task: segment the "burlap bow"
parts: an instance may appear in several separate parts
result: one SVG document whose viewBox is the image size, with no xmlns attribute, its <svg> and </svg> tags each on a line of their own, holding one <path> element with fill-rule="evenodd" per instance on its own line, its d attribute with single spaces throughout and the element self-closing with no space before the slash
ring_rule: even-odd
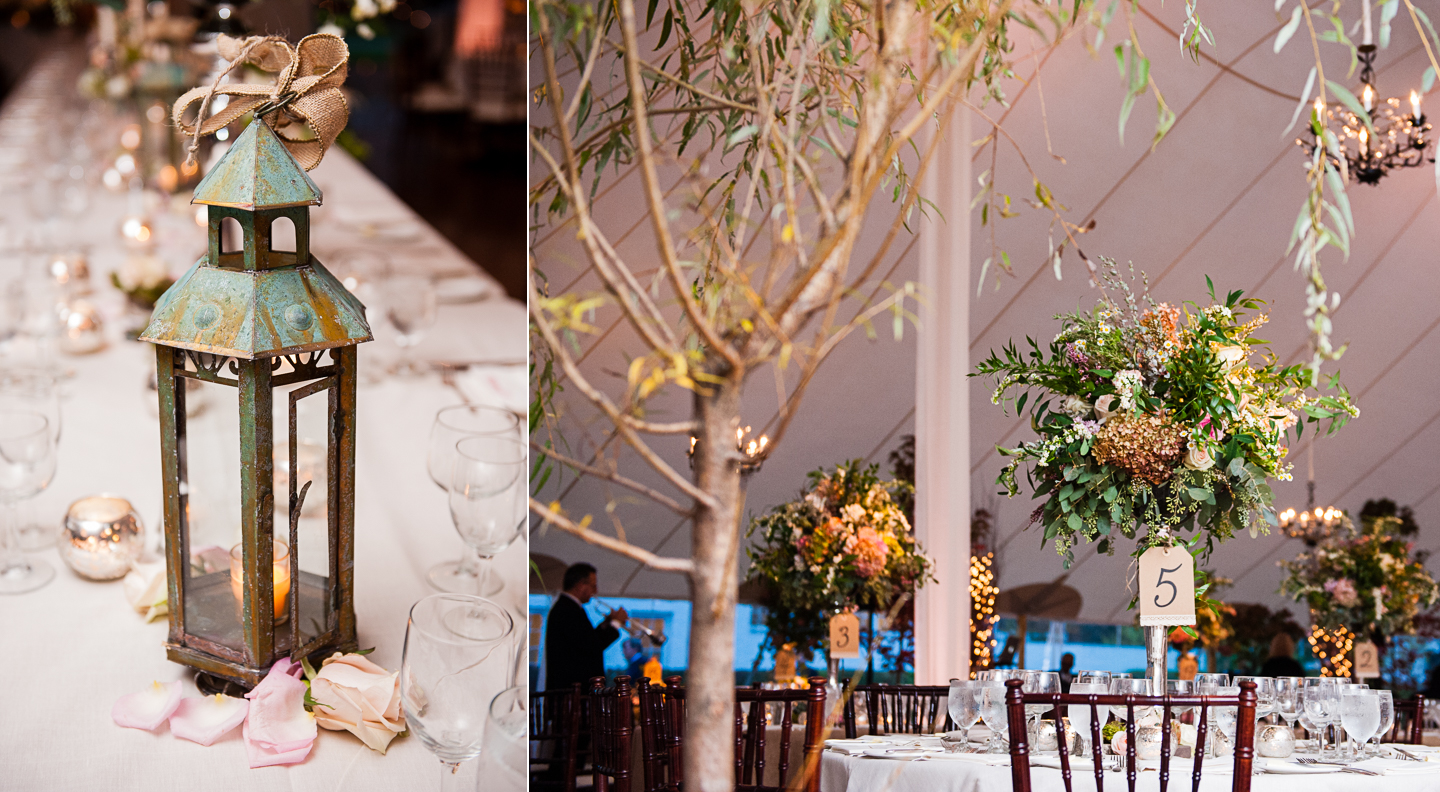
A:
<svg viewBox="0 0 1440 792">
<path fill-rule="evenodd" d="M 193 139 L 188 149 L 187 163 L 194 163 L 201 135 L 210 135 L 250 111 L 267 122 L 306 171 L 315 168 L 348 121 L 348 106 L 340 88 L 348 74 L 348 48 L 343 39 L 327 33 L 307 36 L 293 47 L 281 37 L 232 38 L 221 34 L 216 41 L 220 54 L 231 62 L 210 86 L 193 88 L 178 99 L 173 110 L 174 123 Z M 247 62 L 266 72 L 278 72 L 274 84 L 219 84 L 226 75 Z M 229 102 L 212 116 L 206 117 L 215 95 L 229 96 Z M 196 101 L 200 103 L 195 119 L 187 123 L 184 115 Z"/>
</svg>

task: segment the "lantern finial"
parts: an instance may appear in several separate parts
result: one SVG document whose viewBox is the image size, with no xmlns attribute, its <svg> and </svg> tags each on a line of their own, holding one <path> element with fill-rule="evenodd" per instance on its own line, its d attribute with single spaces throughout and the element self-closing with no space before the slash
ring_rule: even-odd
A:
<svg viewBox="0 0 1440 792">
<path fill-rule="evenodd" d="M 262 121 L 257 120 L 249 124 L 226 153 L 195 189 L 192 203 L 236 208 L 248 211 L 320 204 L 322 200 L 321 192 L 271 129 Z"/>
</svg>

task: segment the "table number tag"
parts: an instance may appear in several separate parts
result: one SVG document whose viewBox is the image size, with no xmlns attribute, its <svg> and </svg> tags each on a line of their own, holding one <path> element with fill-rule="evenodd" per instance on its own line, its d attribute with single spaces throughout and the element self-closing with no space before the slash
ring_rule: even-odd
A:
<svg viewBox="0 0 1440 792">
<path fill-rule="evenodd" d="M 1193 558 L 1183 547 L 1152 547 L 1139 558 L 1139 585 L 1140 625 L 1147 626 L 1192 625 L 1196 624 Z"/>
<path fill-rule="evenodd" d="M 1377 646 L 1370 642 L 1359 642 L 1354 645 L 1353 652 L 1354 676 L 1359 679 L 1371 678 L 1381 676 Z"/>
<path fill-rule="evenodd" d="M 829 657 L 834 658 L 859 658 L 859 618 L 853 613 L 842 613 L 831 617 L 829 624 L 829 634 L 830 638 Z"/>
</svg>

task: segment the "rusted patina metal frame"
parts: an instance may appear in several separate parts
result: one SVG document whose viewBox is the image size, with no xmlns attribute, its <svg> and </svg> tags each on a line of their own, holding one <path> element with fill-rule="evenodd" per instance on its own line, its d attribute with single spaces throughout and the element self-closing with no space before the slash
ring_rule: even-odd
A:
<svg viewBox="0 0 1440 792">
<path fill-rule="evenodd" d="M 256 271 L 310 262 L 310 246 L 308 216 L 309 205 L 248 210 L 241 208 L 212 205 L 207 208 L 207 222 L 209 230 L 209 261 L 223 268 Z M 290 219 L 295 229 L 295 251 L 277 251 L 273 249 L 273 222 L 283 217 Z M 241 230 L 241 250 L 231 251 L 224 248 L 222 225 L 224 218 L 235 219 Z"/>
<path fill-rule="evenodd" d="M 330 351 L 339 370 L 337 387 L 330 391 L 329 413 L 331 424 L 328 485 L 331 489 L 328 514 L 331 552 L 331 579 L 336 581 L 331 610 L 335 622 L 336 648 L 341 651 L 356 650 L 356 620 L 354 606 L 354 551 L 356 402 L 358 374 L 358 347 L 349 346 Z"/>
</svg>

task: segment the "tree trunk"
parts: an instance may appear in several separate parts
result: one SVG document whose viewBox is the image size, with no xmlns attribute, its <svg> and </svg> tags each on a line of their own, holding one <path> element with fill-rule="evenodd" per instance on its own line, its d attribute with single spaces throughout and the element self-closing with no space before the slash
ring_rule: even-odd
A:
<svg viewBox="0 0 1440 792">
<path fill-rule="evenodd" d="M 694 521 L 691 551 L 694 567 L 691 577 L 692 607 L 684 763 L 684 782 L 687 789 L 696 792 L 727 792 L 733 788 L 734 618 L 738 586 L 736 560 L 738 550 L 742 497 L 736 438 L 739 421 L 740 386 L 738 378 L 728 378 L 707 394 L 696 393 L 695 413 L 701 427 L 694 458 L 696 484 L 719 501 L 717 509 L 699 508 Z"/>
</svg>

